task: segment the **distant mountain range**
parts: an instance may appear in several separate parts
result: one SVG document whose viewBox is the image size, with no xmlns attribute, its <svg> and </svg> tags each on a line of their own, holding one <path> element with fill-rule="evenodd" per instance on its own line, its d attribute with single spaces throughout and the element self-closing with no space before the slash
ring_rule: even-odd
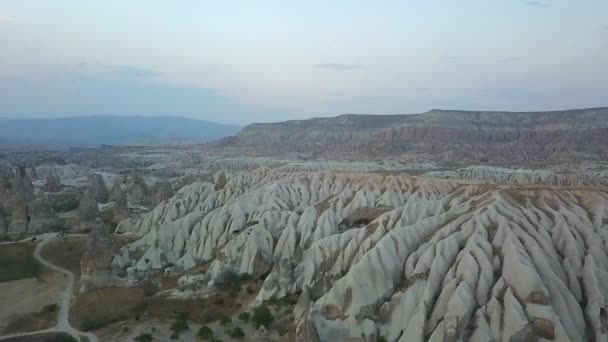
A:
<svg viewBox="0 0 608 342">
<path fill-rule="evenodd" d="M 216 144 L 220 147 L 247 147 L 254 150 L 259 154 L 301 153 L 317 156 L 365 159 L 399 155 L 431 156 L 436 160 L 447 162 L 472 161 L 544 161 L 568 159 L 575 160 L 582 158 L 600 160 L 608 159 L 608 108 L 590 108 L 560 111 L 536 112 L 465 111 L 449 110 L 432 110 L 423 114 L 401 115 L 343 115 L 334 117 L 297 120 L 274 123 L 256 123 L 244 127 L 238 136 L 224 139 Z"/>
<path fill-rule="evenodd" d="M 0 118 L 0 144 L 16 146 L 23 145 L 85 146 L 95 146 L 103 144 L 118 145 L 172 143 L 196 143 L 205 142 L 237 134 L 241 127 L 234 125 L 221 124 L 208 121 L 178 117 L 109 116 L 84 116 L 48 119 L 28 118 L 24 119 Z"/>
</svg>

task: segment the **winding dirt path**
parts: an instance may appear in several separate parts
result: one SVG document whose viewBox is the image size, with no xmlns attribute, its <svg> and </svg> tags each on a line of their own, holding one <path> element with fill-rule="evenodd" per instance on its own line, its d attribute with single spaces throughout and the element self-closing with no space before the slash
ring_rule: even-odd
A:
<svg viewBox="0 0 608 342">
<path fill-rule="evenodd" d="M 56 332 L 65 332 L 74 336 L 79 342 L 81 341 L 80 336 L 86 336 L 90 342 L 98 342 L 97 336 L 89 332 L 81 332 L 70 325 L 69 320 L 69 312 L 75 281 L 75 277 L 72 272 L 55 265 L 44 259 L 40 254 L 41 249 L 52 239 L 46 239 L 38 244 L 33 255 L 41 264 L 53 270 L 64 274 L 67 278 L 67 284 L 62 294 L 60 303 L 59 304 L 60 309 L 58 315 L 58 319 L 57 323 L 54 327 L 47 329 L 31 332 L 0 336 L 0 340 L 16 337 L 29 336 L 43 333 Z"/>
</svg>

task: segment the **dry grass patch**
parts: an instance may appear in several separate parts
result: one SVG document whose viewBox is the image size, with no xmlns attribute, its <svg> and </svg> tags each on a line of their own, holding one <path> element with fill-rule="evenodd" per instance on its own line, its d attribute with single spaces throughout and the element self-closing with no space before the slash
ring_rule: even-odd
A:
<svg viewBox="0 0 608 342">
<path fill-rule="evenodd" d="M 45 245 L 41 251 L 41 256 L 53 264 L 73 272 L 77 281 L 80 276 L 80 262 L 85 250 L 87 246 L 87 239 L 60 239 L 49 242 Z"/>
<path fill-rule="evenodd" d="M 2 331 L 1 334 L 5 335 L 26 332 L 38 331 L 53 327 L 57 321 L 57 311 L 49 311 L 44 309 L 39 312 L 26 314 L 18 316 L 15 320 L 11 321 Z"/>
<path fill-rule="evenodd" d="M 72 324 L 79 329 L 85 331 L 97 329 L 115 322 L 132 319 L 141 314 L 145 304 L 145 296 L 143 288 L 99 288 L 82 294 L 77 295 L 75 300 L 70 310 L 70 319 Z"/>
<path fill-rule="evenodd" d="M 77 340 L 73 336 L 65 333 L 46 333 L 44 334 L 39 334 L 19 337 L 9 338 L 11 339 L 1 340 L 4 342 L 72 342 Z"/>
<path fill-rule="evenodd" d="M 238 291 L 227 291 L 208 298 L 184 300 L 155 296 L 147 296 L 145 288 L 135 287 L 137 288 L 100 288 L 82 294 L 78 294 L 70 312 L 71 323 L 76 327 L 84 331 L 98 329 L 120 321 L 137 321 L 141 319 L 164 320 L 170 320 L 180 315 L 186 314 L 189 320 L 200 323 L 206 323 L 216 321 L 226 316 L 231 316 L 240 311 L 254 300 L 256 292 L 249 291 L 244 287 Z"/>
</svg>

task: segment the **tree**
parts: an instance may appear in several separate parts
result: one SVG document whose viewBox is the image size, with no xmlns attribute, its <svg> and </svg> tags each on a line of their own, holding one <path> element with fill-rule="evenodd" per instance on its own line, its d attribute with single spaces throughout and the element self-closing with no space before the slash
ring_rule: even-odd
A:
<svg viewBox="0 0 608 342">
<path fill-rule="evenodd" d="M 141 334 L 135 338 L 134 337 L 134 341 L 143 342 L 151 342 L 152 340 L 152 335 L 148 333 L 143 333 Z"/>
<path fill-rule="evenodd" d="M 223 317 L 222 317 L 219 324 L 223 326 L 226 326 L 232 323 L 232 319 L 230 317 L 226 316 L 225 316 Z"/>
<path fill-rule="evenodd" d="M 253 309 L 253 313 L 251 317 L 251 320 L 256 328 L 257 329 L 262 325 L 268 328 L 274 319 L 270 310 L 266 304 L 261 304 L 263 305 L 258 306 Z"/>
<path fill-rule="evenodd" d="M 213 336 L 213 332 L 208 326 L 204 325 L 198 330 L 197 335 L 198 338 L 208 340 L 212 338 Z"/>
<path fill-rule="evenodd" d="M 229 335 L 234 338 L 240 339 L 244 337 L 246 335 L 241 327 L 234 327 L 231 331 L 230 329 Z"/>
<path fill-rule="evenodd" d="M 250 319 L 251 315 L 249 312 L 243 312 L 238 315 L 238 319 L 242 321 L 248 321 Z"/>
<path fill-rule="evenodd" d="M 171 337 L 173 339 L 177 339 L 177 338 L 181 332 L 188 330 L 189 328 L 187 321 L 187 314 L 180 314 L 173 322 L 170 328 L 173 333 Z"/>
</svg>

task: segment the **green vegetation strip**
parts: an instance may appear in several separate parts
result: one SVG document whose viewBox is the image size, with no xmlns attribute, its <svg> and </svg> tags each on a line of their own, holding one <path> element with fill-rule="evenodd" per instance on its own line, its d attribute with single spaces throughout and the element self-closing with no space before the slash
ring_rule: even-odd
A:
<svg viewBox="0 0 608 342">
<path fill-rule="evenodd" d="M 33 257 L 35 246 L 28 244 L 18 243 L 20 244 L 12 244 L 0 245 L 0 282 L 15 280 L 34 277 L 38 277 L 44 267 Z"/>
</svg>

